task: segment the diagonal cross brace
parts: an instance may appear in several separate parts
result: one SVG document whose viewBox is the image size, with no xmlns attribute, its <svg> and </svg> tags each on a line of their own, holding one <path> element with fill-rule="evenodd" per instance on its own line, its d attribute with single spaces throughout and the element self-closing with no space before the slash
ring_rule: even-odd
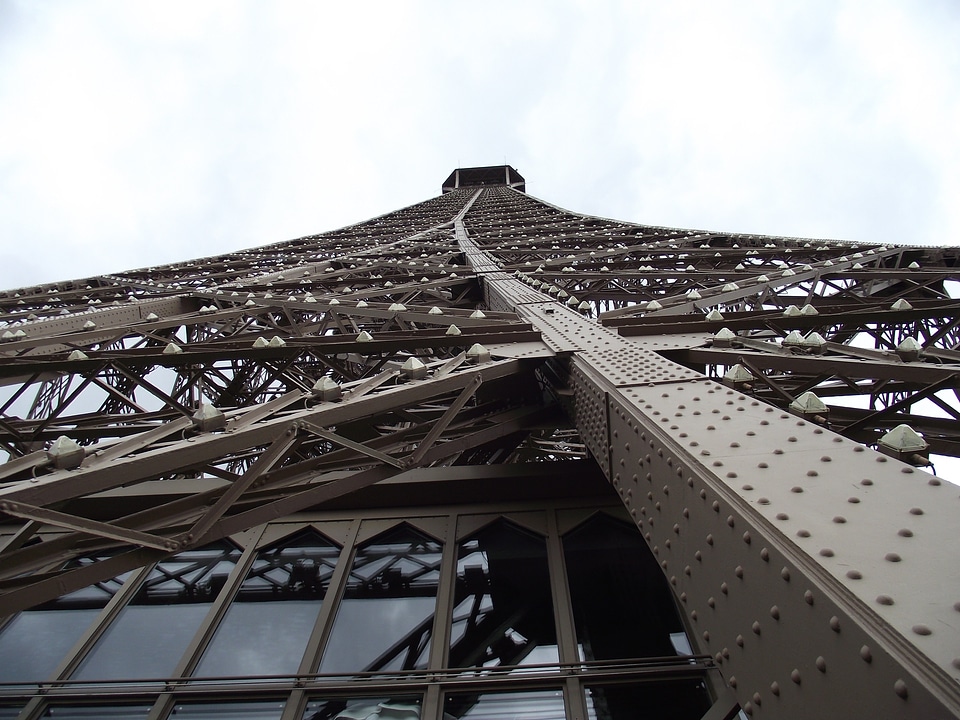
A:
<svg viewBox="0 0 960 720">
<path fill-rule="evenodd" d="M 128 542 L 135 545 L 168 551 L 177 549 L 179 544 L 177 541 L 142 532 L 84 518 L 20 502 L 4 501 L 0 503 L 0 511 L 13 516 L 35 521 L 38 521 L 95 536 Z"/>
</svg>

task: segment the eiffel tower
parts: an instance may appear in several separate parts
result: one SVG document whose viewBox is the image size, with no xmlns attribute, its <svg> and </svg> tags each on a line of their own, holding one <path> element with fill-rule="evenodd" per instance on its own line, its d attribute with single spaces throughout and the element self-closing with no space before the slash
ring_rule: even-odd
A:
<svg viewBox="0 0 960 720">
<path fill-rule="evenodd" d="M 199 718 L 636 718 L 944 718 L 960 716 L 960 490 L 933 474 L 937 458 L 960 455 L 959 248 L 843 242 L 658 227 L 573 213 L 526 194 L 525 179 L 511 166 L 456 169 L 435 198 L 338 230 L 204 259 L 9 291 L 0 295 L 0 441 L 8 456 L 0 477 L 0 718 L 74 717 Z"/>
</svg>

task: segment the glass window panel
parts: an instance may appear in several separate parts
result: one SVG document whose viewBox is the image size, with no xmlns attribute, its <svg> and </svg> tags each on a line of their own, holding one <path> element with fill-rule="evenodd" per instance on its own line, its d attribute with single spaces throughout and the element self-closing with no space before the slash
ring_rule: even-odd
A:
<svg viewBox="0 0 960 720">
<path fill-rule="evenodd" d="M 506 666 L 555 663 L 559 662 L 545 540 L 503 521 L 498 521 L 459 544 L 449 660 L 450 667 Z"/>
<path fill-rule="evenodd" d="M 284 705 L 284 701 L 265 701 L 245 703 L 231 702 L 176 705 L 168 718 L 179 720 L 280 720 Z"/>
<path fill-rule="evenodd" d="M 434 615 L 442 550 L 441 544 L 403 525 L 373 540 L 357 550 L 344 593 L 319 670 L 326 673 L 426 668 Z"/>
<path fill-rule="evenodd" d="M 57 599 L 21 613 L 0 631 L 0 658 L 16 658 L 16 662 L 0 662 L 0 682 L 35 682 L 49 679 L 55 669 L 131 573 L 124 574 L 69 593 Z M 85 567 L 105 557 L 81 557 L 66 564 L 65 569 Z"/>
<path fill-rule="evenodd" d="M 202 658 L 195 676 L 245 676 L 290 675 L 297 671 L 341 550 L 314 531 L 306 531 L 259 552 L 237 595 Z"/>
<path fill-rule="evenodd" d="M 565 714 L 562 691 L 558 689 L 508 693 L 456 694 L 447 695 L 444 702 L 444 720 L 467 718 L 471 720 L 565 720 Z M 636 715 L 632 717 L 660 717 L 655 715 Z"/>
<path fill-rule="evenodd" d="M 0 658 L 16 658 L 16 661 L 0 662 L 0 682 L 34 682 L 48 679 L 56 667 L 99 613 L 98 609 L 79 609 L 75 610 L 30 610 L 20 613 L 0 634 Z"/>
<path fill-rule="evenodd" d="M 146 705 L 100 706 L 92 705 L 84 705 L 80 706 L 49 706 L 42 717 L 51 717 L 60 720 L 86 720 L 103 718 L 109 720 L 142 720 L 148 716 L 151 706 Z"/>
<path fill-rule="evenodd" d="M 600 660 L 677 655 L 679 650 L 689 648 L 671 593 L 656 561 L 636 528 L 604 515 L 598 515 L 565 536 L 563 545 L 581 660 Z"/>
<path fill-rule="evenodd" d="M 639 717 L 660 718 L 672 720 L 700 720 L 711 704 L 704 682 L 695 680 L 671 680 L 667 681 L 652 681 L 588 687 L 586 693 L 588 717 L 598 720 L 633 720 Z"/>
<path fill-rule="evenodd" d="M 0 706 L 0 720 L 15 720 L 18 716 L 22 707 L 23 706 Z"/>
<path fill-rule="evenodd" d="M 307 720 L 420 720 L 421 697 L 405 696 L 389 698 L 359 698 L 313 699 L 308 702 L 302 718 Z"/>
<path fill-rule="evenodd" d="M 178 661 L 240 557 L 240 551 L 227 541 L 180 553 L 157 564 L 129 604 L 107 630 L 73 676 L 82 680 L 101 680 L 127 678 L 166 678 L 172 674 Z"/>
</svg>

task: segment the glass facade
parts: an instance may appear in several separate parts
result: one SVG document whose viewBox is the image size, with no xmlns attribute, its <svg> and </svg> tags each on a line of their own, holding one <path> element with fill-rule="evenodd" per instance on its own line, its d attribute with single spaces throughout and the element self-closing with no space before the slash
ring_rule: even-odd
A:
<svg viewBox="0 0 960 720">
<path fill-rule="evenodd" d="M 197 668 L 195 676 L 256 676 L 289 675 L 297 672 L 308 639 L 327 591 L 331 576 L 341 549 L 315 531 L 305 531 L 260 551 Z"/>
<path fill-rule="evenodd" d="M 20 682 L 35 683 L 49 679 L 55 669 L 121 587 L 130 574 L 126 573 L 121 576 L 74 591 L 44 605 L 23 612 L 11 619 L 0 631 L 0 657 L 10 661 L 0 663 L 0 682 Z M 68 567 L 88 565 L 99 558 L 89 557 L 70 563 Z"/>
<path fill-rule="evenodd" d="M 459 543 L 449 662 L 451 667 L 476 667 L 509 666 L 559 662 L 545 539 L 524 531 L 505 521 L 498 521 Z"/>
<path fill-rule="evenodd" d="M 86 657 L 73 677 L 82 680 L 95 680 L 133 678 L 165 678 L 171 675 L 186 646 L 198 628 L 240 556 L 239 550 L 227 542 L 181 553 L 157 564 L 119 616 L 107 629 L 91 653 Z M 145 647 L 150 649 L 150 653 L 143 653 Z"/>
<path fill-rule="evenodd" d="M 361 546 L 357 550 L 320 667 L 321 673 L 343 673 L 422 669 L 426 667 L 436 608 L 436 598 L 440 572 L 441 544 L 404 525 Z"/>
<path fill-rule="evenodd" d="M 490 507 L 461 512 L 455 506 L 431 516 L 410 518 L 373 511 L 367 517 L 323 516 L 268 526 L 248 537 L 249 547 L 223 542 L 178 554 L 130 576 L 140 585 L 124 587 L 127 576 L 100 583 L 14 617 L 0 632 L 0 657 L 20 659 L 0 665 L 0 717 L 18 717 L 200 719 L 230 718 L 299 720 L 501 718 L 548 720 L 576 716 L 617 720 L 642 716 L 698 720 L 709 705 L 709 660 L 693 654 L 664 578 L 639 534 L 617 506 L 588 512 L 529 508 L 513 513 Z M 37 697 L 36 683 L 53 684 L 58 696 Z"/>
</svg>

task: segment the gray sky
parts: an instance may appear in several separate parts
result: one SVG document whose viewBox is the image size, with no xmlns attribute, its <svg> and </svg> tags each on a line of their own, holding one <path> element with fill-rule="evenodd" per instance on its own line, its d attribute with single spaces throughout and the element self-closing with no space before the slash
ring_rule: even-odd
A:
<svg viewBox="0 0 960 720">
<path fill-rule="evenodd" d="M 527 177 L 529 193 L 573 210 L 660 225 L 888 242 L 957 244 L 960 239 L 960 5 L 952 0 L 629 2 L 492 2 L 474 3 L 56 2 L 0 0 L 0 287 L 6 288 L 158 264 L 258 245 L 340 227 L 438 194 L 441 182 L 455 166 L 511 163 Z"/>
</svg>

